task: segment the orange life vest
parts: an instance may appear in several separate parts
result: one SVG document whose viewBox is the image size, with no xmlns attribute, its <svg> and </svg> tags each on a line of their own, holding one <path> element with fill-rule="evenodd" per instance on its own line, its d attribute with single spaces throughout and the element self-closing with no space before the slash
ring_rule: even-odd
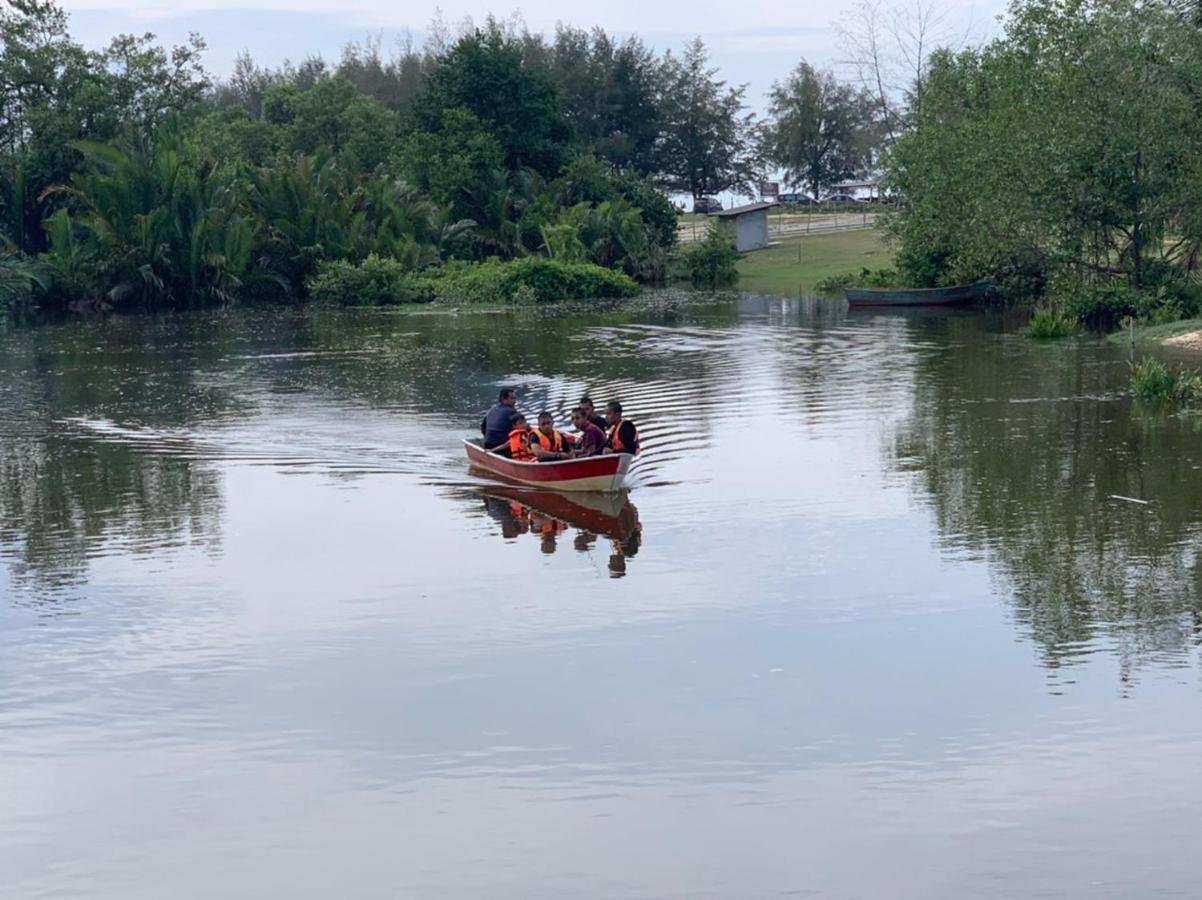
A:
<svg viewBox="0 0 1202 900">
<path fill-rule="evenodd" d="M 512 429 L 509 434 L 508 445 L 510 453 L 510 458 L 516 461 L 531 461 L 535 459 L 534 455 L 530 450 L 527 443 L 529 431 L 528 429 Z"/>
<path fill-rule="evenodd" d="M 631 448 L 627 448 L 623 443 L 619 437 L 619 432 L 622 424 L 628 420 L 622 419 L 617 424 L 610 426 L 608 433 L 608 442 L 611 449 L 616 453 L 626 452 L 627 453 L 638 453 L 638 437 L 637 428 L 633 422 L 630 423 L 635 433 L 635 446 Z"/>
<path fill-rule="evenodd" d="M 564 436 L 556 430 L 553 430 L 553 435 L 549 437 L 542 432 L 541 429 L 537 429 L 532 432 L 532 436 L 537 439 L 541 447 L 545 451 L 564 452 L 565 446 Z"/>
</svg>

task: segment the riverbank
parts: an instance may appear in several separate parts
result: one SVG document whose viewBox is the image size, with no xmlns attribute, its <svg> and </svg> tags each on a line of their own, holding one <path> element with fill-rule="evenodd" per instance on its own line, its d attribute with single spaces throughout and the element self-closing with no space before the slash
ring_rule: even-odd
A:
<svg viewBox="0 0 1202 900">
<path fill-rule="evenodd" d="M 1202 318 L 1193 318 L 1152 326 L 1136 326 L 1133 333 L 1130 329 L 1122 329 L 1108 336 L 1108 341 L 1116 343 L 1135 343 L 1142 346 L 1161 345 L 1180 350 L 1202 351 Z"/>
<path fill-rule="evenodd" d="M 868 268 L 888 267 L 892 260 L 892 255 L 879 228 L 856 230 L 791 237 L 779 240 L 766 249 L 745 254 L 739 263 L 739 289 L 769 293 L 795 293 L 799 291 L 813 291 L 818 282 L 829 277 Z"/>
</svg>

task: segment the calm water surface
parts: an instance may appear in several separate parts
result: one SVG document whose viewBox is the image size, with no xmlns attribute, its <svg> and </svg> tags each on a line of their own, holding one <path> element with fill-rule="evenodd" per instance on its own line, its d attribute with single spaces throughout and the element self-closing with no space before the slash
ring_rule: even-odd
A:
<svg viewBox="0 0 1202 900">
<path fill-rule="evenodd" d="M 1199 536 L 1202 532 L 1202 419 L 1132 409 L 1123 349 L 1091 341 L 1040 347 L 979 314 L 852 314 L 813 302 L 744 295 L 639 311 L 471 316 L 236 312 L 7 329 L 0 339 L 0 891 L 19 898 L 771 897 L 889 898 L 1197 896 L 1202 757 Z M 524 410 L 565 412 L 581 392 L 622 400 L 646 437 L 629 497 L 574 499 L 495 487 L 469 474 L 459 446 L 503 384 L 518 385 Z"/>
</svg>

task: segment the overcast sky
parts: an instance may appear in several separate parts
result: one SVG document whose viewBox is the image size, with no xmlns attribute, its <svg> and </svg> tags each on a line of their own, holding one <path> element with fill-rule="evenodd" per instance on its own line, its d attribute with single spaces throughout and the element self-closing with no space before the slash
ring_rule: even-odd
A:
<svg viewBox="0 0 1202 900">
<path fill-rule="evenodd" d="M 503 18 L 518 13 L 532 31 L 552 32 L 558 22 L 585 27 L 597 25 L 617 34 L 637 33 L 659 50 L 677 46 L 698 33 L 710 44 L 716 62 L 729 82 L 749 84 L 748 102 L 761 109 L 765 92 L 802 58 L 823 67 L 840 60 L 834 25 L 857 0 L 726 0 L 612 0 L 602 3 L 571 3 L 531 0 L 512 5 L 499 5 L 481 0 L 445 0 L 438 4 L 399 3 L 388 0 L 60 0 L 72 16 L 72 32 L 88 46 L 102 45 L 113 33 L 154 31 L 166 43 L 181 43 L 190 31 L 198 31 L 208 42 L 207 66 L 219 78 L 229 73 L 235 54 L 246 48 L 261 63 L 274 65 L 316 53 L 334 60 L 346 42 L 379 35 L 387 45 L 408 30 L 420 39 L 436 16 L 453 25 L 468 17 L 481 20 L 491 13 Z M 1005 0 L 948 1 L 949 30 L 976 41 L 997 31 L 996 16 L 1004 10 Z"/>
</svg>

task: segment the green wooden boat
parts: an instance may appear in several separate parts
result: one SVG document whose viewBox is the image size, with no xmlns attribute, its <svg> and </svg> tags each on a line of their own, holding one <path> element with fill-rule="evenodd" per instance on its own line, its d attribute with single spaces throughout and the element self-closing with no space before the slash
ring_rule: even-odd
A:
<svg viewBox="0 0 1202 900">
<path fill-rule="evenodd" d="M 906 306 L 948 305 L 969 302 L 983 298 L 993 290 L 994 286 L 993 282 L 986 280 L 966 285 L 926 289 L 888 288 L 847 288 L 846 295 L 849 305 L 857 307 L 864 306 L 899 307 Z"/>
</svg>

